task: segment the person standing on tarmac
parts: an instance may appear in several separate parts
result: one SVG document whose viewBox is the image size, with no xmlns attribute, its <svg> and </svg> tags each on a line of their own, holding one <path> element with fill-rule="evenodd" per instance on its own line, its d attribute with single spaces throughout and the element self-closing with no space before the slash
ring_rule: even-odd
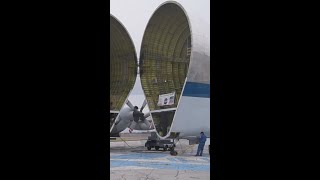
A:
<svg viewBox="0 0 320 180">
<path fill-rule="evenodd" d="M 195 156 L 202 156 L 203 151 L 205 143 L 207 138 L 203 132 L 201 132 L 200 135 L 199 139 L 199 143 L 197 153 Z"/>
</svg>

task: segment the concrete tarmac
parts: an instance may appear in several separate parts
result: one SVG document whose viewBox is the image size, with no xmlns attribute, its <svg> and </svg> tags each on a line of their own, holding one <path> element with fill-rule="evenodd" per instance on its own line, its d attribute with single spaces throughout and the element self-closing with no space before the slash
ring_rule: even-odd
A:
<svg viewBox="0 0 320 180">
<path fill-rule="evenodd" d="M 137 140 L 119 141 L 119 139 L 115 142 L 110 142 L 110 178 L 113 180 L 163 180 L 179 179 L 183 180 L 192 179 L 210 179 L 210 156 L 208 152 L 208 146 L 210 139 L 208 139 L 204 149 L 203 156 L 195 156 L 198 145 L 189 145 L 187 140 L 181 140 L 177 142 L 175 150 L 178 152 L 178 156 L 171 156 L 169 151 L 163 151 L 161 148 L 158 152 L 154 149 L 148 151 L 144 146 L 146 140 Z"/>
</svg>

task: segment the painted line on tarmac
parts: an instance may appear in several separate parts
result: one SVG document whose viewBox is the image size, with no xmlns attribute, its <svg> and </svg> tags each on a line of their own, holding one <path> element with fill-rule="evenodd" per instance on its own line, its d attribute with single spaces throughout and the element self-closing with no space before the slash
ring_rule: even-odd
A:
<svg viewBox="0 0 320 180">
<path fill-rule="evenodd" d="M 124 168 L 122 169 L 127 169 L 128 165 L 130 167 L 134 166 L 137 167 L 149 168 L 160 169 L 180 170 L 184 170 L 203 171 L 210 171 L 210 166 L 209 164 L 205 165 L 186 164 L 182 163 L 177 163 L 155 162 L 149 163 L 143 162 L 145 163 L 140 163 L 133 161 L 127 161 L 123 163 L 117 164 L 113 161 L 110 162 L 112 168 L 114 168 L 118 167 L 119 169 Z"/>
<path fill-rule="evenodd" d="M 208 162 L 198 161 L 183 161 L 185 162 L 170 160 L 172 161 L 168 161 L 167 159 L 148 160 L 136 159 L 110 159 L 110 160 L 118 163 L 123 162 L 129 161 L 133 162 L 146 163 L 158 162 L 161 163 L 170 163 L 183 164 L 187 163 L 189 164 L 200 165 L 209 164 Z"/>
</svg>

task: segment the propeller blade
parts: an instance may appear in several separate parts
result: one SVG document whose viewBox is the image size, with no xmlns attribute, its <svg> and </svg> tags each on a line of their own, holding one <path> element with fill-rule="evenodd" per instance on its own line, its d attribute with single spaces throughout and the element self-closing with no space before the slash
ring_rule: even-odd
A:
<svg viewBox="0 0 320 180">
<path fill-rule="evenodd" d="M 134 110 L 134 107 L 130 101 L 128 100 L 126 104 L 133 110 Z"/>
<path fill-rule="evenodd" d="M 150 116 L 151 115 L 149 111 L 148 113 L 144 114 L 145 119 L 146 118 Z"/>
<path fill-rule="evenodd" d="M 140 112 L 142 112 L 144 108 L 147 104 L 146 98 L 143 103 L 141 109 L 140 107 Z"/>
<path fill-rule="evenodd" d="M 113 123 L 112 127 L 110 129 L 110 133 L 115 133 L 117 130 L 116 126 L 119 122 L 118 123 L 119 119 L 119 113 Z"/>
</svg>

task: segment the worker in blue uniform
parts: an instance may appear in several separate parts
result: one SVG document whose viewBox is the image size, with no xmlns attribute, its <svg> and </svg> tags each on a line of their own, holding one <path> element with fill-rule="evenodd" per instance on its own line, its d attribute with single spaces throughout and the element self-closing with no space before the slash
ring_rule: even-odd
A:
<svg viewBox="0 0 320 180">
<path fill-rule="evenodd" d="M 197 153 L 195 156 L 202 156 L 203 151 L 205 143 L 207 138 L 203 132 L 201 132 L 200 135 L 199 139 L 199 143 Z"/>
</svg>

